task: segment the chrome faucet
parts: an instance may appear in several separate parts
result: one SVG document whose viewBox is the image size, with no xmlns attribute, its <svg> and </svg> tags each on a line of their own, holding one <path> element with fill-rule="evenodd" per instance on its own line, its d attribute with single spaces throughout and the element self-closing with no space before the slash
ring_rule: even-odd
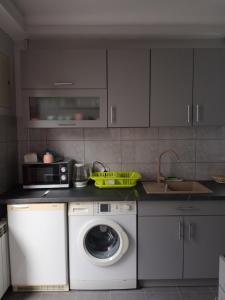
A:
<svg viewBox="0 0 225 300">
<path fill-rule="evenodd" d="M 177 161 L 179 161 L 179 157 L 177 153 L 176 154 L 175 150 L 171 149 L 169 149 L 164 151 L 159 155 L 159 158 L 157 160 L 157 183 L 161 183 L 160 182 L 165 180 L 165 178 L 166 177 L 162 176 L 161 171 L 161 160 L 164 154 L 169 153 L 175 154 L 173 155 L 176 157 Z"/>
</svg>

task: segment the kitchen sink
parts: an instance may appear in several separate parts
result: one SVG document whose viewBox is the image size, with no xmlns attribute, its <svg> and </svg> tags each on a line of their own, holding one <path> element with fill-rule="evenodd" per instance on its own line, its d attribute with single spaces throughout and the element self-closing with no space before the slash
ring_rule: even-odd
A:
<svg viewBox="0 0 225 300">
<path fill-rule="evenodd" d="M 165 182 L 161 183 L 153 182 L 144 182 L 142 183 L 146 193 L 149 194 L 206 194 L 211 193 L 213 192 L 202 184 L 196 181 L 183 181 L 181 182 Z"/>
</svg>

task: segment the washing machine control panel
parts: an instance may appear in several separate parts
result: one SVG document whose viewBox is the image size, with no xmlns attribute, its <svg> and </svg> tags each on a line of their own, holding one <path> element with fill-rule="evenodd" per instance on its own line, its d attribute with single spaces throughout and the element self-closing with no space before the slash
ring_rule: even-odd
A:
<svg viewBox="0 0 225 300">
<path fill-rule="evenodd" d="M 109 215 L 128 214 L 136 214 L 136 202 L 132 201 L 115 201 L 111 202 L 95 202 L 94 205 L 94 214 L 99 215 Z"/>
</svg>

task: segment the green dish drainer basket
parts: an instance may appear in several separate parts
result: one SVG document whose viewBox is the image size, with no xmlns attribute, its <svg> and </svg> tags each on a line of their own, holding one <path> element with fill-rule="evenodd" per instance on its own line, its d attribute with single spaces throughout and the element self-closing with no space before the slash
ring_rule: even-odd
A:
<svg viewBox="0 0 225 300">
<path fill-rule="evenodd" d="M 137 181 L 141 179 L 141 174 L 133 171 L 134 172 L 96 172 L 92 174 L 91 179 L 95 181 L 95 186 L 101 188 L 127 188 L 134 187 L 137 183 Z"/>
</svg>

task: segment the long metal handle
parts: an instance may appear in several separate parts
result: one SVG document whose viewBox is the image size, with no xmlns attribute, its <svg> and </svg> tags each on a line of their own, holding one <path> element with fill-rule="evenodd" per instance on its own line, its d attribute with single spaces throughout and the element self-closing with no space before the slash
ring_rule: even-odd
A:
<svg viewBox="0 0 225 300">
<path fill-rule="evenodd" d="M 14 208 L 19 209 L 25 209 L 29 208 L 29 205 L 24 205 L 20 204 L 16 205 L 16 204 L 11 206 Z"/>
<path fill-rule="evenodd" d="M 191 223 L 189 223 L 189 240 L 191 241 L 193 238 L 193 224 Z"/>
<path fill-rule="evenodd" d="M 201 210 L 199 208 L 191 206 L 187 206 L 189 207 L 177 207 L 176 209 L 180 211 L 196 211 Z"/>
<path fill-rule="evenodd" d="M 199 104 L 197 104 L 196 107 L 196 122 L 199 123 Z"/>
<path fill-rule="evenodd" d="M 59 123 L 56 125 L 61 126 L 67 126 L 74 127 L 77 125 L 74 123 L 68 123 L 70 124 L 66 123 Z"/>
<path fill-rule="evenodd" d="M 188 125 L 190 122 L 190 105 L 188 105 L 187 107 L 188 121 Z"/>
<path fill-rule="evenodd" d="M 60 86 L 73 85 L 73 82 L 54 82 L 54 86 Z"/>
<path fill-rule="evenodd" d="M 183 236 L 183 225 L 182 221 L 180 221 L 178 227 L 178 239 L 181 240 L 182 240 Z"/>
<path fill-rule="evenodd" d="M 112 105 L 110 107 L 110 114 L 111 124 L 113 124 L 114 120 L 114 113 L 113 115 L 114 109 Z"/>
</svg>

